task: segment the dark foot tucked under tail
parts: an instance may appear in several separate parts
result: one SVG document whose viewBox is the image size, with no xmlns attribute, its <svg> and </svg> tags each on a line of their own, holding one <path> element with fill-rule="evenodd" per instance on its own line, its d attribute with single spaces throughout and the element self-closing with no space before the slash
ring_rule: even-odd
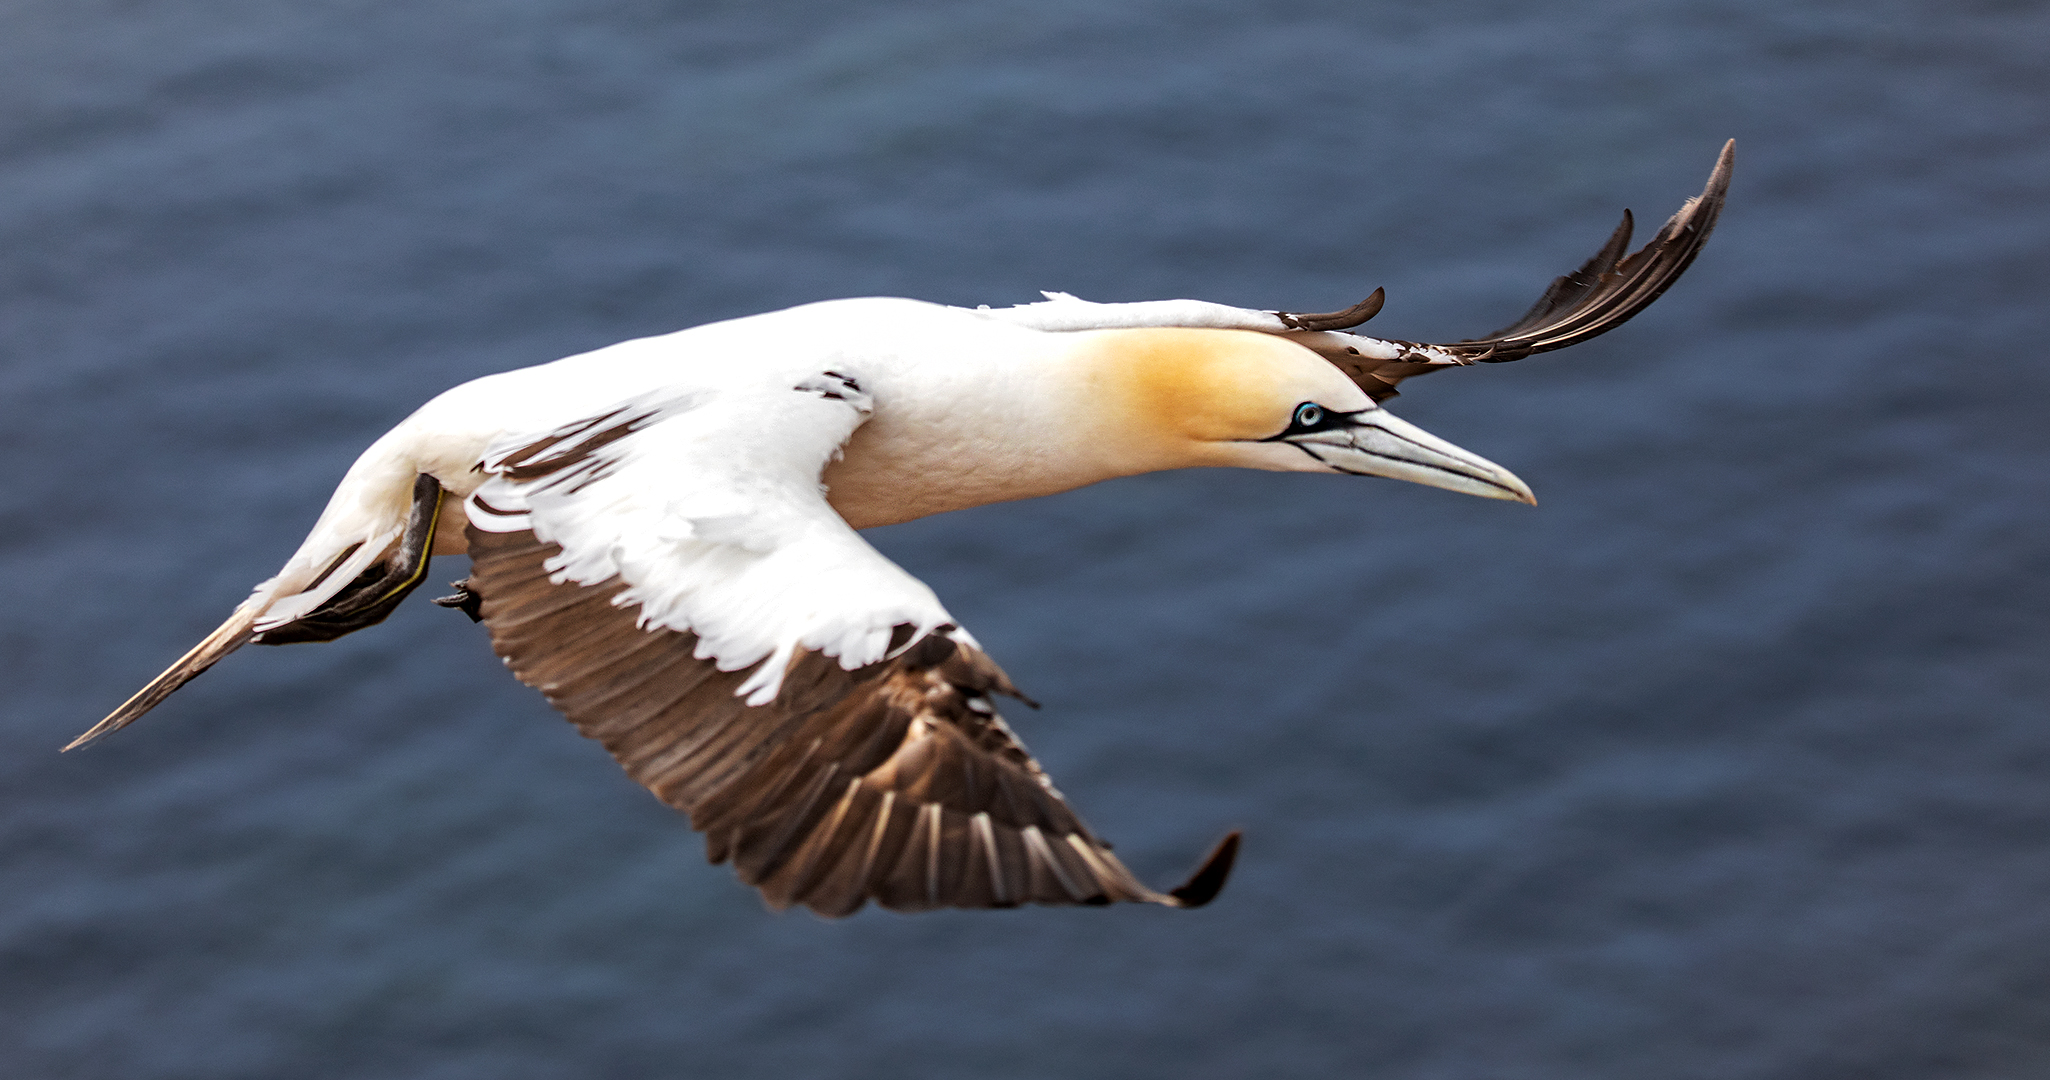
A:
<svg viewBox="0 0 2050 1080">
<path fill-rule="evenodd" d="M 451 595 L 433 598 L 432 602 L 438 606 L 458 610 L 468 616 L 473 623 L 482 621 L 481 597 L 470 589 L 469 579 L 465 578 L 449 584 L 458 591 Z"/>
</svg>

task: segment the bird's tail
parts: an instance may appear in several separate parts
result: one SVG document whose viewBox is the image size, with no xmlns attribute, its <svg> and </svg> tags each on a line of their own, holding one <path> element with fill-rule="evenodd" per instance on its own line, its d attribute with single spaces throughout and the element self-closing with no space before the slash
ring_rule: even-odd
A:
<svg viewBox="0 0 2050 1080">
<path fill-rule="evenodd" d="M 105 718 L 63 748 L 67 751 L 87 745 L 133 722 L 187 682 L 254 638 L 253 626 L 265 607 L 260 594 L 244 602 L 228 620 Z"/>
<path fill-rule="evenodd" d="M 224 623 L 114 711 L 63 749 L 83 747 L 133 722 L 222 658 L 251 642 L 274 644 L 329 640 L 383 620 L 424 578 L 445 494 L 435 478 L 422 474 L 411 477 L 411 508 L 401 499 L 393 500 L 395 512 L 381 508 L 354 516 L 328 514 L 278 576 L 260 585 Z M 354 493 L 346 480 L 334 502 L 346 508 L 352 506 Z"/>
</svg>

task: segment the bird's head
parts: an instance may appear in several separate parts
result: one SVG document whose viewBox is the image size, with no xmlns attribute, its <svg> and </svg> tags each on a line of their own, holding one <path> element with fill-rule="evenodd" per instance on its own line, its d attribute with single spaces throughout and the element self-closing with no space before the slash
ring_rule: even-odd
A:
<svg viewBox="0 0 2050 1080">
<path fill-rule="evenodd" d="M 1196 466 L 1234 466 L 1276 471 L 1321 472 L 1389 477 L 1491 498 L 1535 503 L 1529 488 L 1510 471 L 1390 415 L 1332 364 L 1302 346 L 1278 336 L 1242 330 L 1159 328 L 1094 331 L 1088 349 L 1091 392 L 1103 395 L 1113 427 L 1104 436 L 1148 469 Z"/>
</svg>

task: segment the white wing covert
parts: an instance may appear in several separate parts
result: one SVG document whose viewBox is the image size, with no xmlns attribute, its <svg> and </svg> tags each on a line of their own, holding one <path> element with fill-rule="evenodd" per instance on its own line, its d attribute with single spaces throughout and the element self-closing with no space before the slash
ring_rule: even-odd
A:
<svg viewBox="0 0 2050 1080">
<path fill-rule="evenodd" d="M 818 475 L 872 408 L 852 378 L 824 374 L 792 387 L 704 390 L 667 398 L 644 397 L 548 433 L 505 437 L 490 447 L 480 468 L 491 475 L 467 507 L 472 525 L 489 532 L 531 531 L 563 549 L 549 565 L 556 581 L 594 586 L 617 578 L 626 584 L 615 603 L 636 609 L 638 627 L 696 633 L 700 659 L 714 660 L 722 672 L 757 667 L 745 690 L 753 706 L 775 699 L 783 672 L 800 649 L 821 652 L 851 670 L 885 659 L 893 626 L 910 625 L 919 637 L 953 621 L 930 589 L 868 546 L 826 503 Z"/>
</svg>

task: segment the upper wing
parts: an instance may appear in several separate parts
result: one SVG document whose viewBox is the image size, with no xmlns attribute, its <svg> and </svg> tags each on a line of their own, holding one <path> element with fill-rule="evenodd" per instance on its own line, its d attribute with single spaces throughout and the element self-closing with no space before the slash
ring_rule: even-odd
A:
<svg viewBox="0 0 2050 1080">
<path fill-rule="evenodd" d="M 986 312 L 991 316 L 1042 330 L 1059 331 L 1145 326 L 1217 327 L 1286 334 L 1334 362 L 1377 401 L 1393 397 L 1401 379 L 1447 367 L 1510 361 L 1582 342 L 1623 324 L 1658 298 L 1687 269 L 1707 239 L 1722 209 L 1734 161 L 1734 139 L 1722 149 L 1702 195 L 1688 200 L 1644 247 L 1625 257 L 1634 224 L 1629 211 L 1603 248 L 1577 271 L 1555 279 L 1537 303 L 1517 322 L 1484 337 L 1437 345 L 1346 333 L 1379 313 L 1385 296 L 1381 289 L 1346 311 L 1318 314 L 1254 310 L 1188 300 L 1119 304 L 1093 304 L 1062 293 L 1048 293 L 1045 302 Z"/>
<path fill-rule="evenodd" d="M 1195 907 L 1221 888 L 1236 846 L 1231 836 L 1187 885 L 1163 895 L 1141 884 L 1080 821 L 992 707 L 991 694 L 1017 694 L 1007 678 L 950 619 L 929 590 L 866 545 L 827 505 L 817 479 L 830 456 L 865 417 L 868 401 L 851 378 L 826 375 L 788 391 L 634 403 L 537 437 L 503 441 L 484 462 L 490 479 L 470 501 L 471 594 L 507 666 L 613 754 L 633 777 L 707 833 L 711 861 L 728 861 L 777 908 L 801 903 L 824 915 L 850 914 L 868 900 L 899 910 L 1140 901 Z"/>
</svg>

